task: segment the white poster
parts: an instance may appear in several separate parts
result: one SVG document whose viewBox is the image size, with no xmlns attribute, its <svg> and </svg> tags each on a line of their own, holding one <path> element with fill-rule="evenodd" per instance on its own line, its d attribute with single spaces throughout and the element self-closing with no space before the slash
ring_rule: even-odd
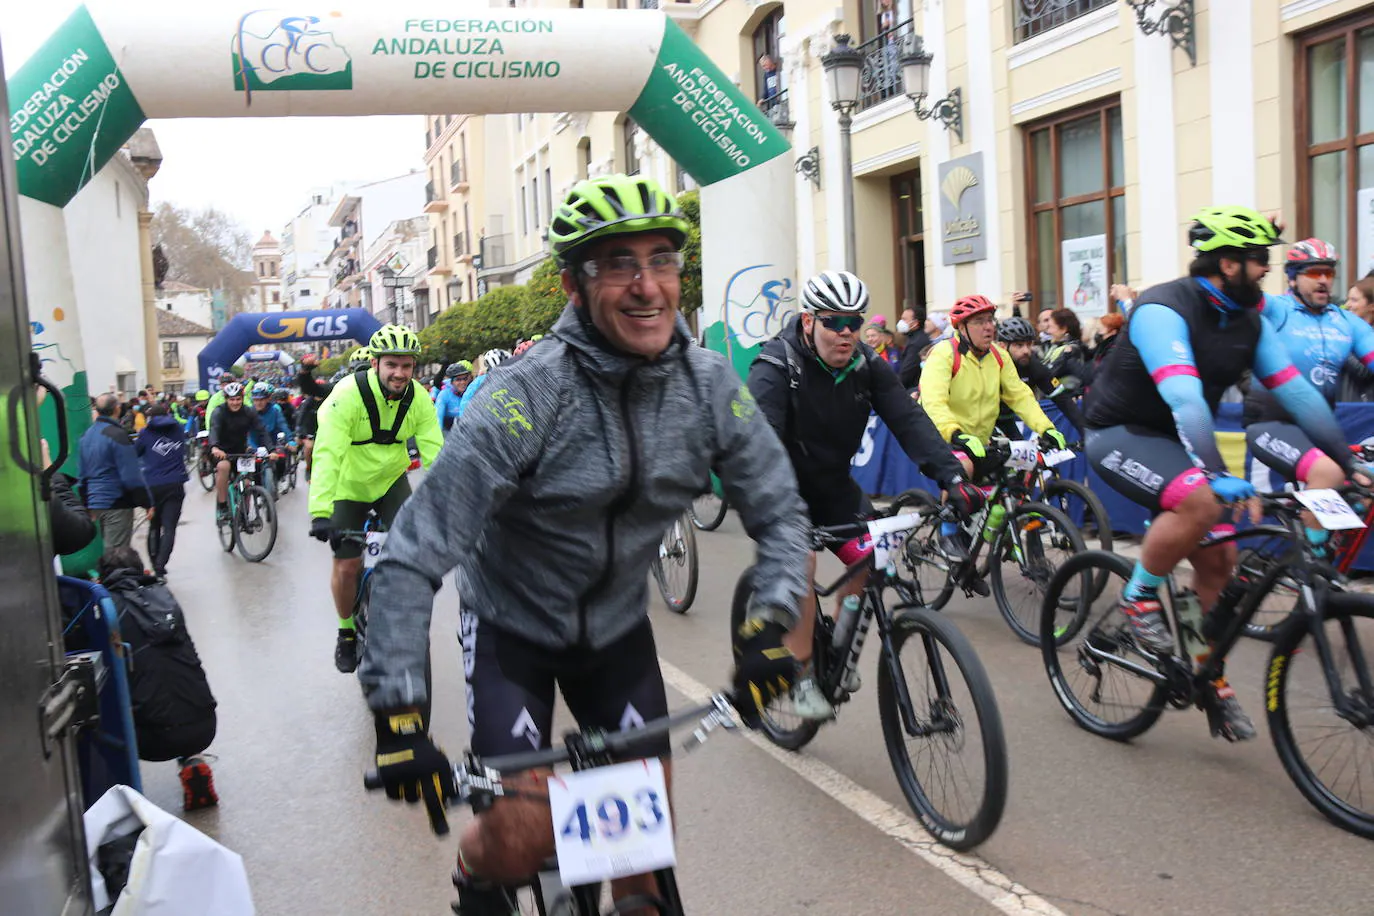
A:
<svg viewBox="0 0 1374 916">
<path fill-rule="evenodd" d="M 1061 298 L 1063 306 L 1073 309 L 1080 319 L 1099 316 L 1106 314 L 1108 294 L 1106 235 L 1098 235 L 1063 240 L 1061 247 Z"/>
<path fill-rule="evenodd" d="M 1374 188 L 1365 188 L 1357 191 L 1357 230 L 1357 258 L 1355 270 L 1351 272 L 1351 281 L 1357 279 L 1374 270 Z"/>
</svg>

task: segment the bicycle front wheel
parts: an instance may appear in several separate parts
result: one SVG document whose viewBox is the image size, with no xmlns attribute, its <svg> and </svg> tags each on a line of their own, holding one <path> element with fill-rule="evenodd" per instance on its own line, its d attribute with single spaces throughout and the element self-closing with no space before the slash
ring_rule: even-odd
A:
<svg viewBox="0 0 1374 916">
<path fill-rule="evenodd" d="M 199 460 L 197 468 L 197 479 L 204 490 L 208 492 L 213 491 L 215 486 L 215 464 L 208 455 L 203 455 Z"/>
<path fill-rule="evenodd" d="M 932 512 L 926 521 L 911 531 L 906 538 L 902 555 L 903 565 L 910 576 L 917 603 L 936 610 L 943 608 L 951 597 L 954 587 L 950 579 L 951 563 L 939 547 L 940 521 Z M 897 514 L 929 512 L 937 505 L 935 498 L 924 490 L 912 489 L 901 494 L 894 500 L 893 508 Z"/>
<path fill-rule="evenodd" d="M 1304 797 L 1321 813 L 1341 828 L 1365 838 L 1374 838 L 1374 700 L 1370 664 L 1363 647 L 1374 646 L 1374 596 L 1348 593 L 1329 593 L 1321 619 L 1282 628 L 1271 655 L 1266 682 L 1266 706 L 1272 739 L 1284 768 Z M 1328 657 L 1312 634 L 1317 626 L 1322 628 L 1329 653 Z M 1335 697 L 1323 667 L 1328 666 L 1337 679 Z"/>
<path fill-rule="evenodd" d="M 1280 577 L 1263 597 L 1256 611 L 1244 626 L 1244 635 L 1266 642 L 1273 642 L 1287 620 L 1301 607 L 1301 595 L 1298 581 L 1288 577 Z M 1236 576 L 1244 576 L 1255 582 L 1263 581 L 1275 564 L 1283 562 L 1283 556 L 1289 545 L 1277 539 L 1268 539 L 1241 551 L 1238 558 Z"/>
<path fill-rule="evenodd" d="M 994 545 L 990 565 L 991 589 L 999 610 L 1012 631 L 1024 642 L 1038 646 L 1040 642 L 1040 614 L 1049 582 L 1068 559 L 1086 550 L 1078 529 L 1062 511 L 1044 503 L 1028 502 L 1017 506 L 1006 519 Z M 1063 582 L 1057 599 L 1067 614 L 1068 626 L 1081 621 L 1081 614 L 1090 600 L 1089 589 L 1092 579 L 1082 576 Z M 1065 632 L 1060 639 L 1068 638 L 1073 633 Z"/>
<path fill-rule="evenodd" d="M 791 695 L 785 694 L 776 698 L 761 712 L 760 730 L 773 744 L 788 750 L 797 751 L 813 739 L 819 730 L 821 722 L 804 719 L 797 715 Z M 740 627 L 747 619 L 754 592 L 753 581 L 755 567 L 749 567 L 741 575 L 736 585 L 731 608 L 731 645 Z M 818 622 L 817 633 L 823 632 Z"/>
<path fill-rule="evenodd" d="M 1148 731 L 1163 712 L 1167 687 L 1153 679 L 1152 663 L 1138 649 L 1130 626 L 1120 608 L 1120 594 L 1133 572 L 1133 562 L 1119 555 L 1087 550 L 1061 565 L 1046 588 L 1042 608 L 1040 642 L 1044 663 L 1056 695 L 1066 712 L 1079 726 L 1098 736 L 1124 741 Z M 1086 612 L 1081 611 L 1082 603 L 1074 597 L 1072 615 L 1064 609 L 1063 594 L 1067 588 L 1075 596 L 1083 595 L 1083 576 L 1097 576 L 1104 572 L 1109 576 L 1105 589 L 1088 598 Z"/>
<path fill-rule="evenodd" d="M 678 517 L 665 533 L 661 541 L 658 557 L 653 566 L 653 573 L 663 599 L 668 608 L 676 613 L 683 614 L 689 610 L 695 598 L 699 580 L 698 558 L 692 525 L 686 517 Z"/>
<path fill-rule="evenodd" d="M 234 500 L 242 496 L 234 492 L 233 483 L 230 487 L 229 501 L 226 505 L 226 512 L 222 519 L 216 510 L 216 523 L 218 536 L 222 549 L 229 554 L 234 551 L 236 541 L 237 506 Z"/>
<path fill-rule="evenodd" d="M 1000 716 L 991 683 L 972 645 L 949 620 L 920 608 L 903 611 L 893 618 L 890 655 L 885 651 L 878 671 L 878 701 L 886 748 L 902 792 L 924 827 L 940 842 L 957 850 L 967 850 L 985 841 L 997 827 L 1004 811 L 1008 785 L 1007 749 Z M 909 696 L 911 717 L 908 722 L 899 695 Z"/>
<path fill-rule="evenodd" d="M 237 539 L 239 552 L 248 562 L 260 562 L 268 556 L 274 547 L 278 532 L 278 525 L 274 497 L 261 485 L 254 484 L 245 488 L 243 499 L 238 508 L 237 526 Z"/>
<path fill-rule="evenodd" d="M 716 485 L 713 480 L 711 487 L 694 499 L 690 509 L 691 522 L 697 528 L 704 531 L 714 531 L 723 523 L 729 508 L 726 499 L 715 490 Z"/>
</svg>

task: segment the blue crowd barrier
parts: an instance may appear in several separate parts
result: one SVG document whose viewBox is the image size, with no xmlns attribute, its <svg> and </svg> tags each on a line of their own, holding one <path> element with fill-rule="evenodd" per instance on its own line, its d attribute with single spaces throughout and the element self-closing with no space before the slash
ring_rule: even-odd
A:
<svg viewBox="0 0 1374 916">
<path fill-rule="evenodd" d="M 852 465 L 851 475 L 869 495 L 892 496 L 909 489 L 921 489 L 937 494 L 940 487 L 923 475 L 910 460 L 892 434 L 876 415 L 871 415 L 861 448 Z M 1143 532 L 1150 515 L 1144 508 L 1126 499 L 1104 483 L 1083 457 L 1079 457 L 1060 467 L 1064 477 L 1085 481 L 1101 500 L 1116 531 L 1139 535 Z M 1374 403 L 1339 403 L 1336 408 L 1336 416 L 1351 443 L 1374 437 Z M 1241 404 L 1221 404 L 1215 427 L 1219 433 L 1242 433 Z M 1080 434 L 1051 402 L 1040 403 L 1047 415 L 1069 439 L 1081 439 Z M 1374 537 L 1355 560 L 1354 569 L 1374 571 Z"/>
</svg>

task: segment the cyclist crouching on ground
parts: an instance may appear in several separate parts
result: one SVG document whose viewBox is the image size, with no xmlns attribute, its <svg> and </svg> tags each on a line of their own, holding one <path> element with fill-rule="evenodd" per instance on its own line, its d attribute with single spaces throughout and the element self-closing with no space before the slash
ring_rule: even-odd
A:
<svg viewBox="0 0 1374 916">
<path fill-rule="evenodd" d="M 667 714 L 666 696 L 647 613 L 648 570 L 664 530 L 689 507 L 713 467 L 758 548 L 758 613 L 738 645 L 737 690 L 760 703 L 788 689 L 796 662 L 781 644 L 803 591 L 808 528 L 785 452 L 724 356 L 696 346 L 678 312 L 686 223 L 671 196 L 650 179 L 619 175 L 580 182 L 554 213 L 549 234 L 570 302 L 548 337 L 519 360 L 491 376 L 464 413 L 461 436 L 450 437 L 431 474 L 399 513 L 377 568 L 362 680 L 377 718 L 377 767 L 391 797 L 425 801 L 435 821 L 443 820 L 438 795 L 453 788 L 450 764 L 427 736 L 419 709 L 427 700 L 424 673 L 434 595 L 446 571 L 458 566 L 471 748 L 480 757 L 549 747 L 556 686 L 580 726 L 619 730 L 623 721 L 650 721 Z M 506 798 L 468 825 L 460 841 L 456 880 L 463 916 L 508 915 L 513 909 L 503 885 L 529 879 L 554 849 L 547 804 Z M 614 882 L 615 895 L 653 890 L 644 876 Z M 644 752 L 667 757 L 666 738 Z"/>
</svg>

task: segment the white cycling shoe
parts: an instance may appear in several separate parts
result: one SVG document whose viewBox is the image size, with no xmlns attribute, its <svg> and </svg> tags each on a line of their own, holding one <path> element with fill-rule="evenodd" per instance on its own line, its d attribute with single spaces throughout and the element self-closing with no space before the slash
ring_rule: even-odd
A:
<svg viewBox="0 0 1374 916">
<path fill-rule="evenodd" d="M 825 697 L 808 666 L 794 685 L 790 693 L 794 714 L 806 721 L 827 721 L 834 718 L 835 714 L 832 706 Z"/>
</svg>

